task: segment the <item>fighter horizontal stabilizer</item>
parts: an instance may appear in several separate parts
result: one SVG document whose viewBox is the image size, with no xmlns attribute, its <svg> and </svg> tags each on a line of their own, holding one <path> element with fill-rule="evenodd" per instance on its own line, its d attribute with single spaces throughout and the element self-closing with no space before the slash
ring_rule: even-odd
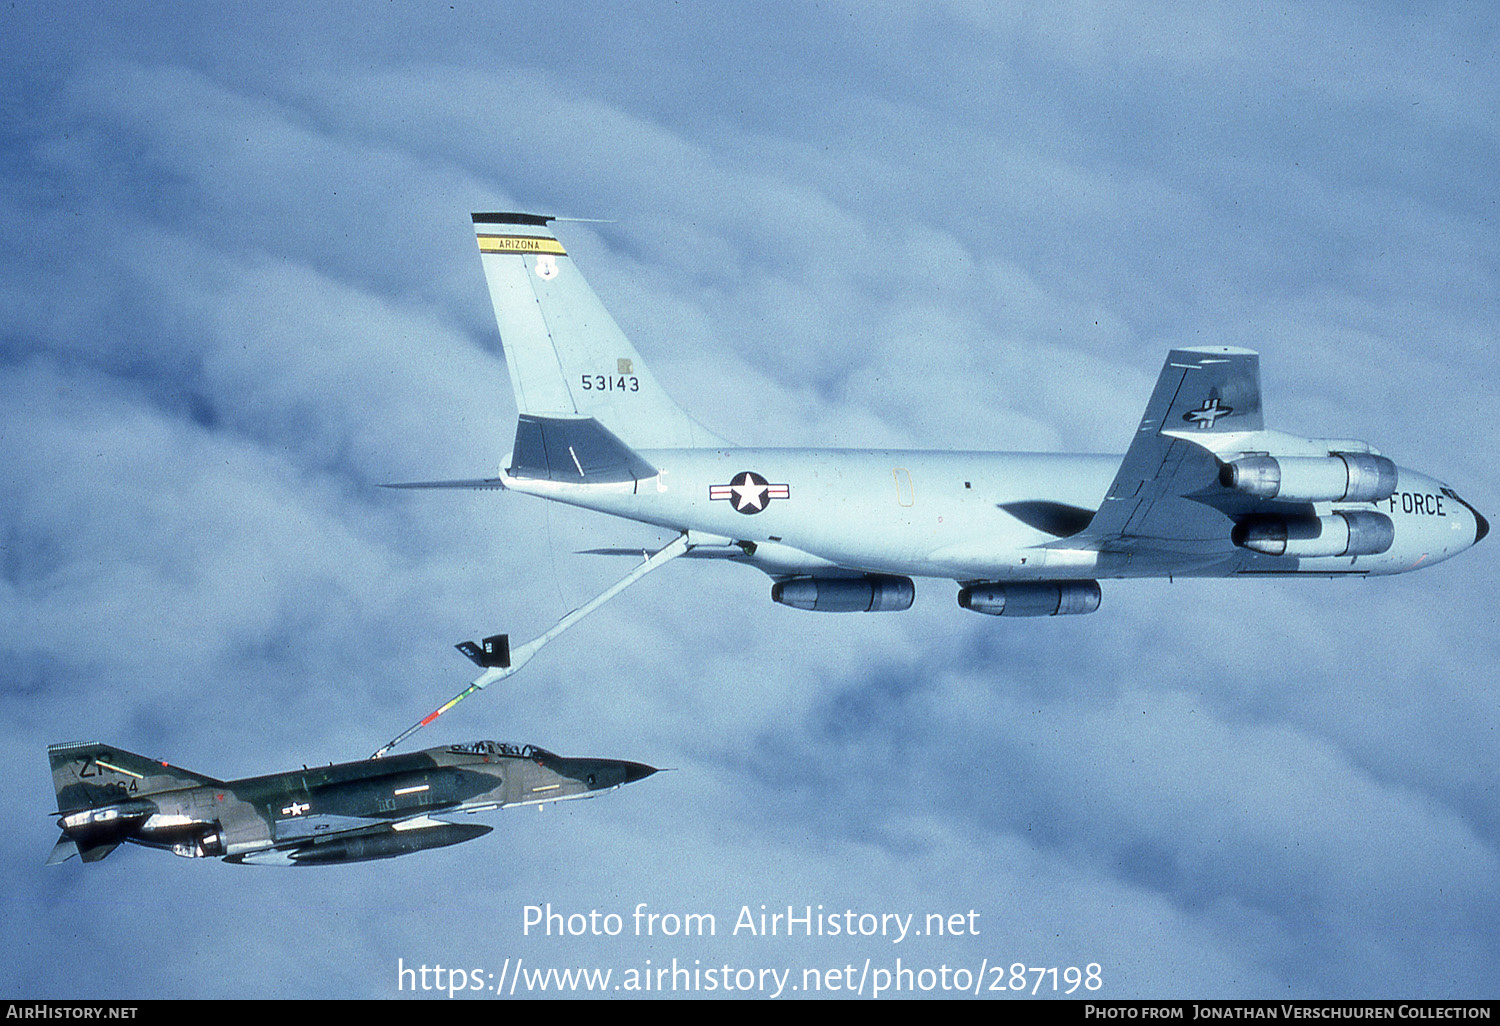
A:
<svg viewBox="0 0 1500 1026">
<path fill-rule="evenodd" d="M 509 641 L 507 633 L 484 638 L 482 643 L 467 641 L 457 644 L 456 648 L 477 665 L 483 668 L 508 668 L 511 664 Z"/>
<path fill-rule="evenodd" d="M 81 858 L 84 863 L 92 863 L 104 859 L 118 847 L 120 842 L 116 841 L 111 841 L 79 849 Z"/>
<path fill-rule="evenodd" d="M 53 865 L 62 863 L 80 854 L 77 844 L 65 834 L 61 834 L 45 862 L 46 865 Z"/>
<path fill-rule="evenodd" d="M 63 833 L 58 839 L 45 861 L 45 865 L 58 865 L 79 856 L 84 863 L 92 863 L 102 860 L 114 851 L 122 842 L 118 839 L 98 839 L 79 841 Z"/>
</svg>

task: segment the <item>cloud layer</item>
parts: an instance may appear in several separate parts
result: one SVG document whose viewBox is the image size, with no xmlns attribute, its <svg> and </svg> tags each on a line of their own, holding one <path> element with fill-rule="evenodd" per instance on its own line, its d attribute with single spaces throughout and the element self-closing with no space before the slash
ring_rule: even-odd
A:
<svg viewBox="0 0 1500 1026">
<path fill-rule="evenodd" d="M 1494 512 L 1496 267 L 1493 20 L 1481 13 L 1313 5 L 1277 14 L 1180 7 L 754 6 L 727 13 L 643 4 L 580 12 L 439 9 L 109 13 L 67 4 L 0 14 L 5 90 L 0 183 L 0 503 L 5 809 L 4 992 L 16 997 L 392 996 L 399 965 L 660 967 L 669 963 L 829 969 L 847 964 L 1101 966 L 1104 996 L 1492 996 L 1500 825 L 1495 599 L 1488 548 L 1412 577 L 1366 582 L 1116 582 L 1079 622 L 995 622 L 958 610 L 948 582 L 924 581 L 909 614 L 830 618 L 772 606 L 765 578 L 741 568 L 675 563 L 607 607 L 506 686 L 466 702 L 418 743 L 496 737 L 676 768 L 599 802 L 497 815 L 486 839 L 393 862 L 289 873 L 190 863 L 132 847 L 96 865 L 40 866 L 55 836 L 43 746 L 90 736 L 225 778 L 364 756 L 466 682 L 453 642 L 500 629 L 527 638 L 625 572 L 626 562 L 574 554 L 580 547 L 651 544 L 650 530 L 506 494 L 389 493 L 381 481 L 489 475 L 510 446 L 515 411 L 466 215 L 497 208 L 612 220 L 564 226 L 570 252 L 664 383 L 708 428 L 746 444 L 1123 451 L 1168 347 L 1222 342 L 1261 349 L 1268 421 L 1285 431 L 1366 439 Z M 977 913 L 977 934 L 906 939 L 732 934 L 739 912 Z M 524 935 L 524 906 L 715 914 L 715 938 Z"/>
</svg>

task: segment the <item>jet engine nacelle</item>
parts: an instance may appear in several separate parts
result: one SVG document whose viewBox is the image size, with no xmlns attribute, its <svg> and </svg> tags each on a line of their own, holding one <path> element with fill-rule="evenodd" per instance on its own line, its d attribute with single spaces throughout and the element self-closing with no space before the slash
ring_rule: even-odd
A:
<svg viewBox="0 0 1500 1026">
<path fill-rule="evenodd" d="M 189 858 L 218 857 L 227 854 L 222 831 L 215 825 L 203 829 L 195 839 L 179 841 L 171 845 L 170 849 L 174 855 Z"/>
<path fill-rule="evenodd" d="M 775 602 L 803 610 L 833 612 L 870 612 L 907 610 L 914 602 L 914 582 L 909 577 L 886 575 L 867 575 L 859 578 L 801 577 L 777 582 L 772 586 L 771 597 Z"/>
<path fill-rule="evenodd" d="M 153 847 L 164 848 L 181 857 L 193 858 L 222 856 L 226 851 L 220 826 L 217 821 L 204 820 L 181 814 L 156 814 L 147 819 L 134 834 L 132 839 Z"/>
<path fill-rule="evenodd" d="M 184 857 L 220 856 L 226 852 L 218 821 L 204 821 L 187 815 L 161 812 L 156 802 L 146 798 L 134 798 L 100 807 L 81 810 L 59 817 L 58 825 L 69 839 L 84 848 L 118 844 L 130 840 L 154 847 L 164 848 Z"/>
<path fill-rule="evenodd" d="M 1020 616 L 1046 616 L 1083 614 L 1097 611 L 1101 601 L 1100 585 L 1094 580 L 1017 582 L 972 585 L 962 588 L 957 596 L 960 607 L 989 615 Z"/>
<path fill-rule="evenodd" d="M 1374 555 L 1387 551 L 1394 542 L 1394 526 L 1389 517 L 1380 513 L 1365 511 L 1340 511 L 1326 517 L 1304 516 L 1258 516 L 1245 519 L 1236 525 L 1230 537 L 1236 545 L 1271 556 L 1312 557 Z"/>
<path fill-rule="evenodd" d="M 1397 468 L 1388 458 L 1367 453 L 1339 453 L 1322 457 L 1298 457 L 1250 456 L 1221 465 L 1220 480 L 1223 485 L 1259 498 L 1298 502 L 1319 502 L 1336 501 L 1367 502 L 1384 500 L 1394 493 L 1397 482 Z"/>
<path fill-rule="evenodd" d="M 141 825 L 157 812 L 157 805 L 145 798 L 132 798 L 119 801 L 106 806 L 82 809 L 60 816 L 56 824 L 67 836 L 83 847 L 120 843 L 139 829 Z"/>
</svg>

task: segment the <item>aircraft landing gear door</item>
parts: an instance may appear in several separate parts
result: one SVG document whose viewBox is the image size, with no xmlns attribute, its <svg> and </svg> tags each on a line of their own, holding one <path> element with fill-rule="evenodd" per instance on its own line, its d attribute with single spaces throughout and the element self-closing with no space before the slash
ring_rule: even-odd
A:
<svg viewBox="0 0 1500 1026">
<path fill-rule="evenodd" d="M 896 493 L 896 499 L 899 506 L 908 508 L 913 506 L 914 502 L 913 486 L 909 472 L 906 468 L 894 468 L 892 472 L 895 481 Z"/>
</svg>

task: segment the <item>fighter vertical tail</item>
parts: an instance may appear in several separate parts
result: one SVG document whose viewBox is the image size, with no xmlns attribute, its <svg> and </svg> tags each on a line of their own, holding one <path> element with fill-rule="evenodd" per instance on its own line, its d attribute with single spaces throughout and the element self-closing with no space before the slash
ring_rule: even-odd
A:
<svg viewBox="0 0 1500 1026">
<path fill-rule="evenodd" d="M 126 799 L 193 786 L 218 784 L 217 780 L 97 742 L 76 742 L 49 745 L 48 752 L 60 814 L 65 814 Z"/>
<path fill-rule="evenodd" d="M 48 752 L 63 832 L 45 862 L 50 865 L 66 861 L 76 855 L 86 862 L 100 861 L 112 852 L 135 826 L 150 816 L 156 807 L 145 796 L 219 781 L 96 742 L 50 744 Z"/>
</svg>

